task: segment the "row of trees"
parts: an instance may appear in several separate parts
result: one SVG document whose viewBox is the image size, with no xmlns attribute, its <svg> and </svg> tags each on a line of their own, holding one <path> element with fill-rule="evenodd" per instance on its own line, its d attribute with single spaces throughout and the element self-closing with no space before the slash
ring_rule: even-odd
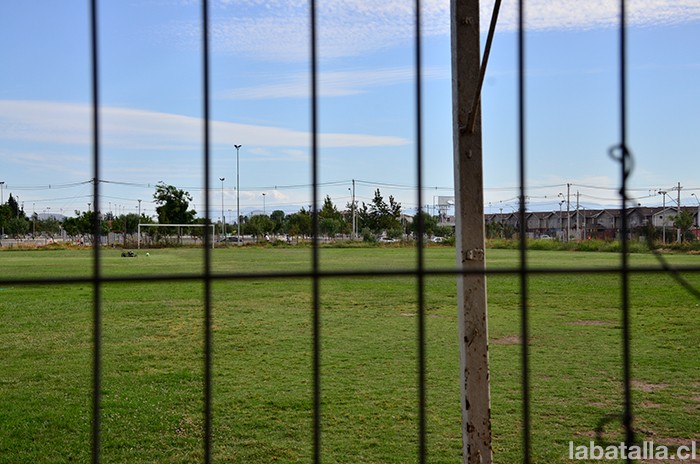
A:
<svg viewBox="0 0 700 464">
<path fill-rule="evenodd" d="M 401 205 L 391 195 L 386 201 L 378 188 L 371 202 L 367 203 L 362 202 L 355 211 L 356 231 L 366 240 L 371 240 L 379 236 L 397 238 L 414 231 L 416 220 L 403 221 Z M 244 235 L 253 235 L 259 237 L 269 235 L 312 236 L 312 211 L 302 208 L 295 213 L 287 214 L 281 210 L 275 210 L 270 215 L 260 214 L 241 218 L 240 233 Z M 188 193 L 173 186 L 162 184 L 157 184 L 154 198 L 159 224 L 177 223 L 181 224 L 202 223 L 201 219 L 196 219 L 196 211 L 189 207 L 193 197 Z M 318 223 L 320 234 L 329 237 L 334 237 L 339 234 L 351 235 L 353 231 L 353 205 L 348 203 L 342 212 L 327 195 L 318 213 Z M 450 235 L 452 228 L 438 227 L 436 218 L 424 214 L 425 231 L 430 235 Z M 237 232 L 238 224 L 227 224 L 225 234 L 233 234 Z"/>
<path fill-rule="evenodd" d="M 407 218 L 402 214 L 401 205 L 391 195 L 386 202 L 378 188 L 371 202 L 361 204 L 355 212 L 356 231 L 359 237 L 366 241 L 376 240 L 380 236 L 397 239 L 409 234 L 416 234 L 417 216 Z M 312 236 L 312 212 L 303 208 L 299 211 L 288 215 L 280 210 L 273 211 L 270 215 L 256 215 L 249 218 L 242 218 L 241 233 L 248 235 L 262 236 L 267 234 L 297 236 Z M 340 234 L 348 236 L 353 233 L 353 205 L 348 203 L 342 212 L 327 195 L 318 213 L 318 225 L 320 234 L 327 237 L 334 237 Z M 453 233 L 452 227 L 440 227 L 436 218 L 423 212 L 424 230 L 429 235 L 447 236 Z M 230 233 L 235 230 L 235 226 L 229 226 Z"/>
<path fill-rule="evenodd" d="M 75 216 L 60 221 L 53 217 L 38 218 L 36 214 L 29 220 L 11 194 L 7 203 L 0 206 L 0 223 L 6 234 L 18 237 L 33 234 L 54 237 L 63 231 L 69 236 L 87 241 L 92 234 L 95 219 L 99 219 L 99 226 L 103 235 L 113 232 L 126 236 L 135 234 L 139 224 L 155 223 L 151 217 L 132 213 L 116 216 L 111 213 L 102 214 L 91 211 L 75 212 Z M 398 239 L 406 234 L 415 233 L 416 217 L 408 219 L 402 215 L 401 204 L 390 195 L 386 201 L 378 188 L 369 204 L 363 202 L 354 208 L 356 231 L 364 240 L 373 240 L 381 236 Z M 286 235 L 294 237 L 312 236 L 312 211 L 302 208 L 296 212 L 288 214 L 281 210 L 275 210 L 270 215 L 262 214 L 241 218 L 240 234 L 261 237 L 268 235 Z M 204 218 L 198 218 L 195 210 L 190 207 L 193 198 L 188 192 L 160 182 L 156 186 L 153 198 L 156 205 L 157 224 L 204 224 Z M 319 232 L 326 237 L 334 237 L 340 234 L 350 236 L 353 232 L 353 205 L 348 203 L 342 212 L 327 195 L 318 213 Z M 451 234 L 451 228 L 440 228 L 436 218 L 423 213 L 423 218 L 426 234 L 445 236 Z M 179 231 L 188 235 L 203 235 L 205 228 L 194 228 Z M 237 234 L 238 224 L 226 224 L 226 234 Z M 148 229 L 150 235 L 166 235 L 172 231 Z M 223 225 L 219 223 L 218 231 Z"/>
</svg>

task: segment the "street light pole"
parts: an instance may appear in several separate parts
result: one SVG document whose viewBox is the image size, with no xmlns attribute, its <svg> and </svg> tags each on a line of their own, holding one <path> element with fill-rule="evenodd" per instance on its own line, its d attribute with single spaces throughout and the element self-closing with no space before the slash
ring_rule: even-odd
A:
<svg viewBox="0 0 700 464">
<path fill-rule="evenodd" d="M 221 201 L 222 223 L 222 233 L 224 239 L 226 236 L 225 218 L 224 201 L 224 183 L 225 177 L 220 177 L 222 178 L 219 178 L 221 182 Z"/>
<path fill-rule="evenodd" d="M 266 193 L 264 192 L 262 193 L 263 199 L 263 212 L 265 216 L 266 214 L 266 202 L 265 204 Z"/>
<path fill-rule="evenodd" d="M 236 150 L 236 182 L 237 204 L 237 230 L 238 244 L 241 245 L 240 237 L 241 227 L 240 204 L 240 180 L 239 157 L 239 150 L 243 146 L 239 144 L 234 146 Z"/>
<path fill-rule="evenodd" d="M 353 240 L 357 239 L 356 214 L 355 185 L 355 181 L 356 180 L 352 179 L 352 224 Z"/>
<path fill-rule="evenodd" d="M 0 181 L 0 206 L 4 205 L 4 201 L 3 190 L 5 182 L 4 181 Z M 1 233 L 0 238 L 4 238 L 4 223 L 0 232 Z"/>
</svg>

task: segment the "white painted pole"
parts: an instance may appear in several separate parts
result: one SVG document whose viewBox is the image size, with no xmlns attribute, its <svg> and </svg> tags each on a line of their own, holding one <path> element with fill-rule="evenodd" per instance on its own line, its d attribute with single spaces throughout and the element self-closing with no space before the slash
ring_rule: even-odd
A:
<svg viewBox="0 0 700 464">
<path fill-rule="evenodd" d="M 480 98 L 480 74 L 482 70 L 480 54 L 479 0 L 451 0 L 453 125 L 457 264 L 457 269 L 478 273 L 458 275 L 457 282 L 460 363 L 463 463 L 488 464 L 492 463 L 490 408 L 486 283 L 485 275 L 479 272 L 485 270 L 484 251 L 485 245 L 484 232 L 482 142 L 480 103 L 474 99 Z"/>
</svg>

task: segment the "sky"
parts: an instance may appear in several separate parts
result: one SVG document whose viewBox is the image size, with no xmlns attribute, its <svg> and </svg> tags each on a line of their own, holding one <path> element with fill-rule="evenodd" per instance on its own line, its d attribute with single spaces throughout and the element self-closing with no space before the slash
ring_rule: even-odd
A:
<svg viewBox="0 0 700 464">
<path fill-rule="evenodd" d="M 237 198 L 243 214 L 281 209 L 289 213 L 311 204 L 310 65 L 308 2 L 300 0 L 210 0 L 211 218 L 235 217 Z M 153 189 L 159 181 L 188 191 L 200 216 L 204 215 L 200 3 L 193 0 L 101 0 L 98 7 L 101 122 L 100 210 L 119 214 L 137 212 L 154 215 Z M 417 206 L 413 0 L 318 0 L 320 198 L 328 195 L 341 210 L 351 201 L 353 178 L 357 202 L 369 202 L 378 187 L 385 198 L 392 194 L 411 215 Z M 619 165 L 608 157 L 608 150 L 619 143 L 618 2 L 611 0 L 526 1 L 526 157 L 528 210 L 555 212 L 569 189 L 571 205 L 592 209 L 619 205 Z M 72 214 L 92 206 L 91 86 L 88 0 L 29 0 L 0 4 L 0 177 L 3 198 L 18 197 L 26 212 Z M 628 4 L 628 144 L 635 161 L 629 185 L 634 202 L 645 206 L 676 205 L 679 184 L 682 205 L 700 205 L 700 147 L 700 3 L 696 0 L 629 0 Z M 486 213 L 507 212 L 518 209 L 517 30 L 516 1 L 504 0 L 482 93 L 485 200 Z M 424 205 L 431 207 L 453 193 L 449 0 L 422 1 Z M 482 48 L 493 2 L 481 1 Z M 235 144 L 240 144 L 238 181 Z"/>
</svg>

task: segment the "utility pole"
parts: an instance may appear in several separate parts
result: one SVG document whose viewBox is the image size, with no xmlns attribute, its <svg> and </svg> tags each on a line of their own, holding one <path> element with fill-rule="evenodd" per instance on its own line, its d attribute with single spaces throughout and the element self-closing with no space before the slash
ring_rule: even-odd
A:
<svg viewBox="0 0 700 464">
<path fill-rule="evenodd" d="M 695 226 L 696 224 L 696 229 L 700 229 L 700 201 L 695 193 L 691 193 L 691 196 L 695 197 L 698 204 L 698 208 L 697 212 L 696 221 Z"/>
<path fill-rule="evenodd" d="M 222 239 L 226 239 L 226 226 L 225 219 L 224 198 L 224 183 L 225 179 L 226 178 L 222 177 L 218 179 L 221 181 L 221 196 L 222 228 Z"/>
<path fill-rule="evenodd" d="M 564 200 L 563 200 L 559 202 L 559 212 L 560 212 L 559 216 L 559 220 L 560 224 L 559 225 L 560 232 L 563 236 L 563 225 L 562 208 L 562 204 L 566 201 Z"/>
<path fill-rule="evenodd" d="M 487 312 L 486 287 L 484 252 L 485 245 L 484 230 L 482 139 L 480 100 L 482 83 L 500 1 L 497 1 L 486 45 L 483 65 L 480 55 L 479 0 L 451 0 L 452 91 L 454 156 L 457 270 L 472 271 L 457 276 L 458 323 L 460 354 L 460 371 L 463 463 L 492 464 Z"/>
<path fill-rule="evenodd" d="M 678 196 L 677 197 L 677 207 L 678 205 L 677 213 L 677 218 L 680 219 L 681 209 L 681 198 L 680 194 L 681 190 L 681 184 L 682 183 L 678 182 L 677 191 Z M 681 232 L 681 228 L 677 226 L 677 242 L 681 244 L 682 237 Z"/>
<path fill-rule="evenodd" d="M 662 224 L 662 241 L 665 246 L 666 240 L 666 218 L 664 217 Z M 667 191 L 659 191 L 658 193 L 662 194 L 662 211 L 666 211 L 665 210 L 665 198 Z M 666 216 L 666 213 L 664 212 L 664 216 Z"/>
<path fill-rule="evenodd" d="M 571 227 L 570 206 L 570 188 L 571 184 L 567 182 L 567 231 L 566 242 L 568 242 L 570 238 L 571 231 Z"/>
<path fill-rule="evenodd" d="M 581 235 L 579 213 L 579 208 L 580 202 L 579 204 L 580 195 L 578 190 L 576 193 L 576 220 L 577 240 L 580 241 L 581 239 Z"/>
</svg>

